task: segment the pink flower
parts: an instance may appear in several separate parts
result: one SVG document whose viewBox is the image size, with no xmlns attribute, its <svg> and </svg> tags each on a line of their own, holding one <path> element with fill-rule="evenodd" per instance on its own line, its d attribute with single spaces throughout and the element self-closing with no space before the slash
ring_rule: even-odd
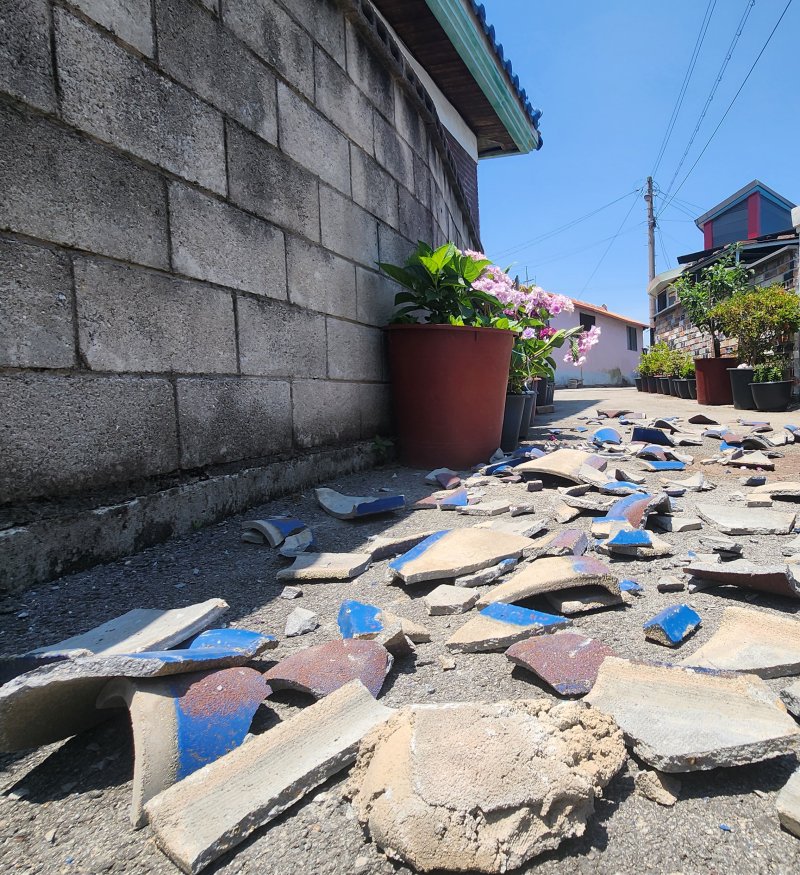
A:
<svg viewBox="0 0 800 875">
<path fill-rule="evenodd" d="M 524 340 L 528 340 L 534 338 L 536 334 L 535 330 L 532 328 L 527 328 L 522 331 L 521 338 Z"/>
<path fill-rule="evenodd" d="M 538 333 L 539 339 L 547 339 L 553 336 L 557 333 L 556 330 L 550 327 L 544 327 L 539 329 Z"/>
<path fill-rule="evenodd" d="M 468 257 L 473 260 L 477 261 L 486 260 L 486 257 L 484 253 L 472 250 L 465 249 L 462 254 Z"/>
</svg>

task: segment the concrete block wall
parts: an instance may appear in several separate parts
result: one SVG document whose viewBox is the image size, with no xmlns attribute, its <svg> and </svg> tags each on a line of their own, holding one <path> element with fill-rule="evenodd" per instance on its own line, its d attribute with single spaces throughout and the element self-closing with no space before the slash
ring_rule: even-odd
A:
<svg viewBox="0 0 800 875">
<path fill-rule="evenodd" d="M 370 28 L 369 3 L 357 0 L 0 0 L 0 378 L 0 528 L 28 533 L 26 526 L 202 480 L 206 482 L 309 454 L 325 452 L 341 466 L 369 455 L 340 453 L 340 448 L 392 433 L 383 333 L 396 289 L 376 268 L 377 260 L 403 261 L 417 239 L 477 246 L 441 132 L 420 90 Z M 20 572 L 4 586 L 21 587 L 55 571 Z M 259 498 L 246 489 L 236 501 L 224 500 L 227 513 Z M 0 543 L 0 567 L 13 549 L 8 534 Z M 144 535 L 126 541 L 125 551 L 148 541 Z M 159 537 L 179 530 L 160 524 Z"/>
</svg>

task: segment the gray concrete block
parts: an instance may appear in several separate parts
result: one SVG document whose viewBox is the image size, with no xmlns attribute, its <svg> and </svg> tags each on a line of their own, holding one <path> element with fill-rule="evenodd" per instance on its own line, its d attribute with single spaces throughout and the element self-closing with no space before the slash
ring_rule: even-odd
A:
<svg viewBox="0 0 800 875">
<path fill-rule="evenodd" d="M 211 11 L 215 13 L 219 14 L 219 0 L 199 0 L 199 2 Z"/>
<path fill-rule="evenodd" d="M 406 90 L 399 82 L 395 81 L 394 86 L 394 103 L 395 113 L 394 117 L 396 128 L 405 140 L 419 156 L 427 161 L 428 153 L 428 137 L 425 123 L 418 110 L 416 104 Z"/>
<path fill-rule="evenodd" d="M 379 381 L 383 379 L 385 371 L 383 335 L 380 329 L 365 326 L 328 317 L 327 324 L 328 354 L 328 374 L 331 379 L 366 381 Z"/>
<path fill-rule="evenodd" d="M 158 176 L 98 145 L 88 142 L 41 118 L 30 116 L 13 108 L 0 106 L 0 227 L 120 258 L 159 267 L 168 266 L 168 251 L 164 187 Z"/>
<path fill-rule="evenodd" d="M 391 410 L 391 386 L 386 383 L 364 383 L 359 385 L 357 396 L 361 422 L 361 438 L 367 440 L 372 440 L 375 436 L 390 437 L 393 433 Z"/>
<path fill-rule="evenodd" d="M 431 210 L 434 223 L 440 230 L 445 239 L 449 238 L 449 214 L 445 197 L 436 184 L 432 184 L 431 200 Z"/>
<path fill-rule="evenodd" d="M 226 114 L 271 143 L 277 143 L 276 79 L 221 23 L 188 0 L 158 0 L 157 9 L 159 64 L 165 71 Z"/>
<path fill-rule="evenodd" d="M 347 71 L 350 77 L 381 113 L 388 119 L 394 119 L 394 81 L 384 61 L 379 58 L 348 20 L 346 27 Z"/>
<path fill-rule="evenodd" d="M 280 148 L 297 162 L 318 175 L 322 179 L 346 194 L 350 194 L 350 165 L 348 141 L 336 128 L 301 98 L 282 83 L 278 83 L 278 109 L 280 124 Z"/>
<path fill-rule="evenodd" d="M 289 297 L 293 304 L 305 308 L 351 319 L 356 319 L 356 292 L 355 265 L 298 237 L 286 235 Z"/>
<path fill-rule="evenodd" d="M 218 192 L 226 192 L 223 120 L 217 112 L 64 10 L 56 9 L 54 13 L 62 116 L 71 124 L 174 173 Z"/>
<path fill-rule="evenodd" d="M 372 325 L 383 326 L 387 324 L 394 310 L 394 297 L 401 290 L 401 286 L 393 281 L 383 274 L 357 267 L 356 272 L 357 294 L 358 307 L 357 314 L 359 321 Z"/>
<path fill-rule="evenodd" d="M 288 377 L 316 377 L 326 375 L 326 352 L 325 317 L 277 302 L 241 297 L 238 302 L 238 326 L 241 373 L 259 376 Z"/>
<path fill-rule="evenodd" d="M 222 285 L 279 299 L 286 299 L 286 264 L 283 233 L 271 225 L 229 205 L 204 195 L 188 186 L 175 182 L 169 188 L 173 266 L 176 271 Z"/>
<path fill-rule="evenodd" d="M 88 16 L 121 39 L 133 46 L 146 56 L 152 57 L 154 44 L 150 0 L 73 0 L 73 4 Z"/>
<path fill-rule="evenodd" d="M 417 201 L 415 196 L 402 187 L 399 191 L 399 227 L 400 233 L 411 240 L 419 240 L 430 241 L 433 235 L 433 220 L 430 212 L 421 204 Z"/>
<path fill-rule="evenodd" d="M 293 401 L 294 435 L 296 444 L 303 449 L 358 440 L 361 434 L 361 418 L 359 406 L 360 385 L 356 383 L 334 382 L 323 380 L 295 380 L 292 387 Z"/>
<path fill-rule="evenodd" d="M 414 186 L 413 191 L 418 202 L 428 209 L 430 209 L 431 197 L 431 174 L 426 160 L 414 154 Z"/>
<path fill-rule="evenodd" d="M 343 70 L 325 54 L 316 51 L 314 58 L 316 92 L 316 103 L 321 112 L 332 121 L 350 139 L 367 151 L 373 154 L 373 109 L 371 103 Z"/>
<path fill-rule="evenodd" d="M 343 67 L 345 66 L 345 20 L 337 0 L 294 0 L 288 5 L 290 13 L 294 15 L 295 19 L 309 32 L 315 41 Z"/>
<path fill-rule="evenodd" d="M 19 98 L 41 109 L 55 111 L 56 101 L 50 46 L 50 13 L 48 0 L 3 0 L 0 9 L 0 90 Z"/>
<path fill-rule="evenodd" d="M 334 190 L 320 186 L 320 207 L 322 243 L 328 248 L 366 266 L 372 267 L 378 259 L 377 221 L 374 217 Z"/>
<path fill-rule="evenodd" d="M 199 378 L 177 380 L 178 419 L 181 438 L 181 467 L 190 469 L 212 464 L 265 457 L 292 450 L 292 424 L 289 382 L 252 378 L 230 378 L 208 379 Z"/>
<path fill-rule="evenodd" d="M 312 60 L 312 41 L 306 32 L 273 0 L 226 0 L 223 12 L 223 23 L 283 77 L 307 96 L 313 99 L 314 91 L 314 80 Z"/>
<path fill-rule="evenodd" d="M 0 433 L 0 492 L 6 501 L 23 500 L 44 496 L 52 497 L 170 472 L 177 467 L 177 445 L 176 422 L 172 387 L 167 380 L 130 377 L 51 376 L 36 373 L 24 375 L 0 377 L 0 419 L 4 426 Z"/>
<path fill-rule="evenodd" d="M 380 262 L 402 265 L 415 248 L 415 244 L 384 224 L 379 224 L 379 244 Z"/>
<path fill-rule="evenodd" d="M 313 240 L 319 241 L 319 209 L 318 182 L 316 177 L 296 164 L 276 149 L 234 124 L 228 124 L 228 159 L 230 186 L 230 199 L 241 206 L 283 227 L 297 232 Z"/>
<path fill-rule="evenodd" d="M 95 370 L 129 372 L 236 373 L 235 329 L 232 293 L 147 270 L 113 263 L 76 257 L 74 264 L 80 350 L 89 367 Z"/>
<path fill-rule="evenodd" d="M 0 239 L 0 367 L 67 368 L 75 364 L 75 346 L 73 316 L 73 291 L 68 258 L 62 253 L 8 239 Z"/>
<path fill-rule="evenodd" d="M 351 159 L 353 199 L 360 205 L 395 228 L 399 227 L 397 185 L 393 178 L 370 156 L 351 143 Z"/>
<path fill-rule="evenodd" d="M 410 146 L 401 138 L 392 124 L 376 114 L 374 120 L 375 149 L 374 154 L 379 163 L 396 179 L 409 190 L 414 190 L 414 154 Z"/>
</svg>

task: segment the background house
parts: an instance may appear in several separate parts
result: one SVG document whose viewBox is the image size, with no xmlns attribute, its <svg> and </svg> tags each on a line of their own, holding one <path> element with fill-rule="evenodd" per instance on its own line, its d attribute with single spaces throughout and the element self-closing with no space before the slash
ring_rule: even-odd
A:
<svg viewBox="0 0 800 875">
<path fill-rule="evenodd" d="M 703 233 L 705 249 L 678 257 L 678 267 L 659 273 L 648 285 L 651 319 L 651 342 L 665 341 L 673 348 L 688 350 L 697 355 L 709 355 L 709 340 L 688 321 L 672 284 L 681 275 L 699 276 L 702 270 L 717 261 L 731 243 L 739 243 L 739 258 L 753 271 L 752 284 L 757 286 L 778 283 L 793 289 L 798 287 L 798 230 L 793 226 L 791 202 L 759 181 L 754 180 L 697 219 L 696 224 Z M 735 341 L 721 341 L 723 355 L 735 347 Z"/>
<path fill-rule="evenodd" d="M 563 362 L 563 351 L 556 356 L 558 367 L 556 375 L 556 386 L 566 386 L 569 380 L 574 378 L 582 380 L 584 386 L 618 386 L 633 385 L 634 371 L 638 364 L 643 344 L 643 333 L 646 325 L 630 318 L 609 311 L 604 305 L 598 306 L 572 298 L 575 308 L 572 313 L 563 312 L 551 319 L 550 326 L 556 329 L 566 329 L 580 325 L 586 330 L 596 325 L 601 329 L 601 336 L 597 345 L 592 348 L 585 364 L 577 367 Z"/>
<path fill-rule="evenodd" d="M 542 145 L 535 112 L 479 7 L 468 0 L 225 0 L 136 0 L 12 1 L 5 4 L 0 49 L 0 524 L 0 587 L 19 587 L 125 553 L 373 461 L 372 438 L 392 432 L 382 330 L 391 312 L 395 290 L 375 262 L 402 262 L 418 239 L 480 248 L 476 163 L 481 157 L 527 152 Z"/>
</svg>

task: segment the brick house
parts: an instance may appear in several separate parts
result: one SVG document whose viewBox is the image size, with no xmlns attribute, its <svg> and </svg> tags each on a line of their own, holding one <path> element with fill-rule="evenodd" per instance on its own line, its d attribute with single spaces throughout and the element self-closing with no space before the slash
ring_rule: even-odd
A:
<svg viewBox="0 0 800 875">
<path fill-rule="evenodd" d="M 382 328 L 391 313 L 395 288 L 375 262 L 402 262 L 418 239 L 480 248 L 476 163 L 483 157 L 530 152 L 541 147 L 538 117 L 478 4 L 465 0 L 73 0 L 10 0 L 4 6 L 0 70 L 0 590 L 18 588 L 127 553 L 314 482 L 373 464 L 373 437 L 392 434 Z"/>
<path fill-rule="evenodd" d="M 697 219 L 696 224 L 703 233 L 705 249 L 678 257 L 678 266 L 657 275 L 648 286 L 651 321 L 651 342 L 667 342 L 672 348 L 687 349 L 700 356 L 709 354 L 709 340 L 688 321 L 672 284 L 678 277 L 686 275 L 697 277 L 704 268 L 713 264 L 733 242 L 739 244 L 739 257 L 753 272 L 752 285 L 780 283 L 787 288 L 798 288 L 798 231 L 793 220 L 793 203 L 759 181 L 754 180 Z M 735 341 L 722 340 L 721 347 L 723 355 L 735 348 Z"/>
</svg>

